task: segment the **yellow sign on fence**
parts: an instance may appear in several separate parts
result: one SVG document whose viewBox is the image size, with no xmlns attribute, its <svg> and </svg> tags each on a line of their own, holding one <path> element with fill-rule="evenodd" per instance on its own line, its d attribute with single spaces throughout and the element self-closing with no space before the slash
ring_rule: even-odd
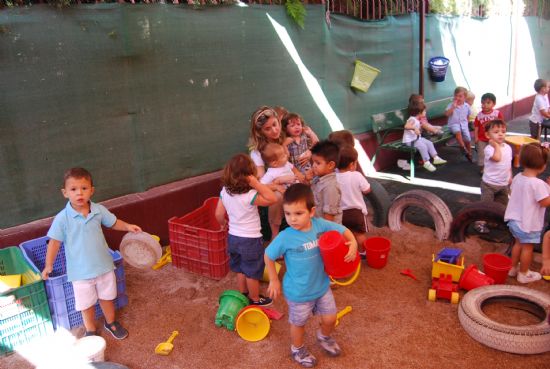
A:
<svg viewBox="0 0 550 369">
<path fill-rule="evenodd" d="M 377 76 L 381 71 L 359 60 L 355 60 L 355 69 L 351 83 L 351 87 L 363 92 L 367 92 L 373 82 Z"/>
</svg>

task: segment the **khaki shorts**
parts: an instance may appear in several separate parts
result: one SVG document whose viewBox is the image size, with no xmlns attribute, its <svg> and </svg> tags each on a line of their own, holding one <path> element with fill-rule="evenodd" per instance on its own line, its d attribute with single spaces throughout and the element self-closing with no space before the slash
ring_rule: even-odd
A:
<svg viewBox="0 0 550 369">
<path fill-rule="evenodd" d="M 80 311 L 85 310 L 90 307 L 95 305 L 99 299 L 104 300 L 114 300 L 117 295 L 116 277 L 114 271 L 111 271 L 91 279 L 72 281 L 75 300 L 75 310 Z"/>
<path fill-rule="evenodd" d="M 481 201 L 498 202 L 506 206 L 508 203 L 510 191 L 510 185 L 500 186 L 493 185 L 485 182 L 481 180 L 480 190 L 481 188 Z"/>
</svg>

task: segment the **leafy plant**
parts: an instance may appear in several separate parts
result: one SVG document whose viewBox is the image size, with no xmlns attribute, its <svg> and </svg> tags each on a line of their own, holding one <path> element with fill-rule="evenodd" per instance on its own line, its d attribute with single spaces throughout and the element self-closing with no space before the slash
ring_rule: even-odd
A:
<svg viewBox="0 0 550 369">
<path fill-rule="evenodd" d="M 290 17 L 292 19 L 304 30 L 304 25 L 306 13 L 306 9 L 300 0 L 286 0 L 285 4 L 285 8 L 287 13 Z"/>
</svg>

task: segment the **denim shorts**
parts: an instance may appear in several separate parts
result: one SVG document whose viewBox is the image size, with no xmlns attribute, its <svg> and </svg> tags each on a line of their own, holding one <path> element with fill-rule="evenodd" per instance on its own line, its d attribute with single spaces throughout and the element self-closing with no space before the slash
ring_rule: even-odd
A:
<svg viewBox="0 0 550 369">
<path fill-rule="evenodd" d="M 466 141 L 470 142 L 471 140 L 468 124 L 462 125 L 464 124 L 454 124 L 449 126 L 450 131 L 454 134 L 458 133 L 456 132 L 461 132 L 463 140 Z"/>
<path fill-rule="evenodd" d="M 229 263 L 230 269 L 234 272 L 243 274 L 248 278 L 259 280 L 262 278 L 265 266 L 263 241 L 262 237 L 256 238 L 249 238 L 236 236 L 229 234 L 227 239 L 228 247 L 228 253 L 230 258 Z"/>
<path fill-rule="evenodd" d="M 327 292 L 322 296 L 315 300 L 304 302 L 293 302 L 287 300 L 289 319 L 290 324 L 301 327 L 305 325 L 307 321 L 312 314 L 319 315 L 332 315 L 337 313 L 334 297 L 330 288 L 328 288 Z"/>
<path fill-rule="evenodd" d="M 541 231 L 529 232 L 525 232 L 521 230 L 516 220 L 509 220 L 508 223 L 508 227 L 513 235 L 520 243 L 525 244 L 538 244 L 541 240 Z"/>
</svg>

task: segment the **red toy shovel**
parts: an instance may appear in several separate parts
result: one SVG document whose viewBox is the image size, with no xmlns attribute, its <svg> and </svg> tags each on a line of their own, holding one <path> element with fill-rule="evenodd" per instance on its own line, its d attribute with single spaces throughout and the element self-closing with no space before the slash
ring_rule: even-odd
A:
<svg viewBox="0 0 550 369">
<path fill-rule="evenodd" d="M 405 269 L 401 271 L 400 274 L 411 277 L 413 279 L 418 281 L 418 280 L 415 275 L 414 275 L 410 269 Z"/>
<path fill-rule="evenodd" d="M 269 308 L 261 307 L 261 309 L 269 318 L 274 320 L 278 320 L 282 318 L 284 314 L 272 308 Z"/>
</svg>

